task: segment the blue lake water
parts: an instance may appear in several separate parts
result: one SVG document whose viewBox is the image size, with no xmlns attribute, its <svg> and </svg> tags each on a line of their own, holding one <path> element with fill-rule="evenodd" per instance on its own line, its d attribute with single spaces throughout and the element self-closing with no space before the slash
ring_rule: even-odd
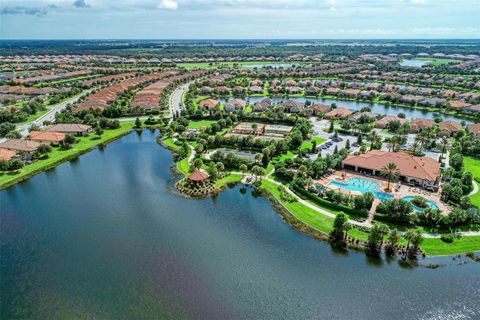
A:
<svg viewBox="0 0 480 320">
<path fill-rule="evenodd" d="M 480 319 L 480 265 L 465 258 L 457 260 L 447 257 L 428 259 L 421 263 L 438 263 L 446 265 L 434 270 L 421 267 L 405 267 L 397 261 L 370 259 L 361 253 L 338 252 L 325 243 L 311 238 L 291 228 L 272 208 L 268 201 L 238 187 L 227 190 L 217 197 L 193 200 L 182 197 L 175 192 L 170 167 L 172 160 L 171 153 L 154 142 L 157 134 L 146 130 L 142 134 L 132 133 L 100 150 L 93 151 L 47 172 L 0 192 L 0 319 L 5 319 L 309 319 Z"/>
<path fill-rule="evenodd" d="M 428 64 L 428 63 L 432 61 L 427 60 L 411 59 L 405 59 L 398 63 L 402 66 L 411 67 L 421 67 Z"/>
<path fill-rule="evenodd" d="M 472 121 L 449 115 L 437 113 L 433 113 L 429 111 L 404 107 L 384 105 L 386 104 L 374 103 L 360 102 L 335 99 L 316 98 L 294 97 L 290 98 L 286 97 L 271 97 L 274 103 L 277 103 L 288 100 L 292 100 L 302 102 L 310 101 L 313 103 L 320 103 L 328 105 L 334 103 L 339 107 L 344 107 L 353 110 L 359 110 L 365 107 L 369 107 L 372 112 L 382 115 L 396 115 L 399 113 L 404 113 L 407 119 L 423 118 L 432 119 L 438 117 L 444 120 L 451 120 L 459 122 L 464 121 L 467 123 L 473 123 Z M 245 98 L 249 103 L 253 104 L 260 101 L 266 97 L 250 96 Z M 229 99 L 218 99 L 224 103 Z"/>
</svg>

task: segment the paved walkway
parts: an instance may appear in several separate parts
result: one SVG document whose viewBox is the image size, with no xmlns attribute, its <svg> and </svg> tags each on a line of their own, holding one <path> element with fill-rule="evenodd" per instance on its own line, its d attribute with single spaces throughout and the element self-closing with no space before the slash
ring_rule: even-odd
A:
<svg viewBox="0 0 480 320">
<path fill-rule="evenodd" d="M 279 182 L 274 180 L 267 177 L 265 180 L 284 187 L 286 191 L 296 198 L 298 202 L 326 216 L 330 217 L 334 219 L 336 215 L 332 213 L 314 205 L 302 199 L 292 191 L 286 186 Z M 459 236 L 480 236 L 480 231 L 466 231 L 462 232 L 456 232 L 455 234 Z M 354 220 L 348 220 L 353 225 L 370 228 L 372 225 L 367 219 L 365 222 L 361 222 Z M 429 238 L 440 238 L 442 234 L 430 233 L 424 233 L 422 237 Z M 400 234 L 404 234 L 401 231 Z"/>
<path fill-rule="evenodd" d="M 469 195 L 467 196 L 471 196 L 477 193 L 478 191 L 479 193 L 479 188 L 477 183 L 475 182 L 477 181 L 473 181 L 473 189 Z"/>
</svg>

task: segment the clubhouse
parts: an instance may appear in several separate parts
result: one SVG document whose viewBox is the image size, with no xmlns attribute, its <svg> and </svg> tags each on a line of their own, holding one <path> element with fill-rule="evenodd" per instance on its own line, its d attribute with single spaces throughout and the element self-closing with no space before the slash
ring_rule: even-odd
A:
<svg viewBox="0 0 480 320">
<path fill-rule="evenodd" d="M 390 163 L 394 163 L 397 167 L 400 173 L 400 180 L 408 184 L 420 186 L 430 189 L 437 190 L 439 185 L 440 169 L 440 163 L 429 157 L 418 157 L 399 152 L 386 152 L 378 150 L 373 150 L 364 154 L 348 156 L 342 163 L 343 167 L 346 169 L 374 176 L 379 176 L 383 168 Z"/>
</svg>

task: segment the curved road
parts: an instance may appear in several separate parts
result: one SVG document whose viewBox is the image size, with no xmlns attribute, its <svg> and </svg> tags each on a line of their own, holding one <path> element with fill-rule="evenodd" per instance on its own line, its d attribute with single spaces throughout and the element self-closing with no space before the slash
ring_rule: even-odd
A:
<svg viewBox="0 0 480 320">
<path fill-rule="evenodd" d="M 51 121 L 55 120 L 55 115 L 59 112 L 66 108 L 68 104 L 72 104 L 78 101 L 82 97 L 90 93 L 94 89 L 88 89 L 77 95 L 68 99 L 65 101 L 55 105 L 51 106 L 48 112 L 37 119 L 29 123 L 17 126 L 17 129 L 20 129 L 20 133 L 22 134 L 22 137 L 27 137 L 29 132 L 28 130 L 31 125 L 35 124 L 41 126 L 44 121 Z"/>
</svg>

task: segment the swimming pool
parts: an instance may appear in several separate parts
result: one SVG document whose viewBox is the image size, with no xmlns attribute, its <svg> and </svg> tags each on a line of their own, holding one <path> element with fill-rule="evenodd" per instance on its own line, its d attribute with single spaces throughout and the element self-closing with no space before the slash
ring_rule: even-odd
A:
<svg viewBox="0 0 480 320">
<path fill-rule="evenodd" d="M 375 197 L 381 200 L 390 200 L 394 198 L 394 196 L 385 192 L 377 191 L 381 188 L 380 184 L 372 180 L 363 178 L 359 178 L 355 177 L 356 178 L 351 178 L 346 181 L 348 182 L 332 181 L 328 185 L 348 190 L 363 193 L 371 192 Z"/>
<path fill-rule="evenodd" d="M 426 209 L 422 208 L 421 208 L 415 205 L 411 202 L 414 198 L 415 200 L 415 196 L 406 196 L 401 199 L 411 203 L 415 211 L 420 212 L 422 212 Z M 425 199 L 428 206 L 433 209 L 439 209 L 438 205 L 433 201 L 431 200 Z"/>
</svg>

